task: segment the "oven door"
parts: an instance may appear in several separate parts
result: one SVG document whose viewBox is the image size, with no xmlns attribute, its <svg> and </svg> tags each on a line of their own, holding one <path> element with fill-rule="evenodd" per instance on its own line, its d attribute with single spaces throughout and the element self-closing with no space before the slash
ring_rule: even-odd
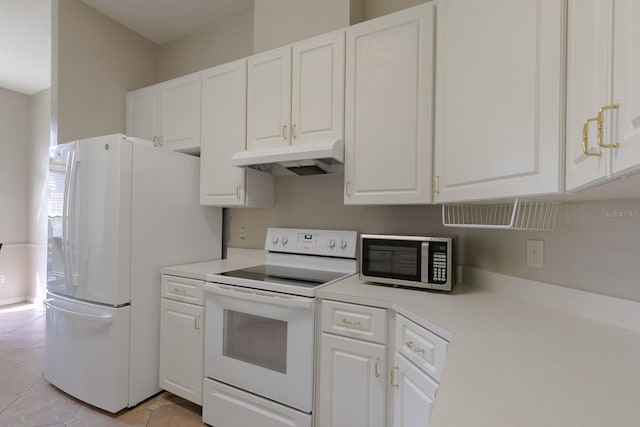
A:
<svg viewBox="0 0 640 427">
<path fill-rule="evenodd" d="M 314 337 L 314 299 L 310 298 L 214 283 L 206 283 L 205 376 L 310 413 L 312 408 Z"/>
</svg>

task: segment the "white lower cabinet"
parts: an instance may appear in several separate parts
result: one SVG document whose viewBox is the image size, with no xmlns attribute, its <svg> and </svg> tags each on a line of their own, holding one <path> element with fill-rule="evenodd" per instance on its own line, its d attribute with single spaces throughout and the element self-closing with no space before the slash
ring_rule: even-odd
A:
<svg viewBox="0 0 640 427">
<path fill-rule="evenodd" d="M 161 388 L 199 405 L 202 405 L 202 387 L 204 343 L 204 309 L 201 296 L 203 282 L 195 280 L 170 276 L 162 276 L 161 322 L 159 384 Z M 182 302 L 181 301 L 195 302 L 195 304 Z"/>
<path fill-rule="evenodd" d="M 437 389 L 437 383 L 398 352 L 395 352 L 394 365 L 392 369 L 392 380 L 391 385 L 394 389 L 393 400 L 394 418 L 393 427 L 425 427 L 428 425 L 431 412 Z"/>
<path fill-rule="evenodd" d="M 271 427 L 312 427 L 312 416 L 285 406 L 210 379 L 205 377 L 203 388 L 203 422 L 216 427 L 238 427 L 242 426 Z"/>
<path fill-rule="evenodd" d="M 370 426 L 383 427 L 385 423 L 386 349 L 385 345 L 322 333 L 321 342 L 321 360 L 320 370 L 322 374 L 320 381 L 320 414 L 316 424 L 325 427 L 339 427 L 343 426 L 356 427 L 365 427 Z"/>
<path fill-rule="evenodd" d="M 323 300 L 321 304 L 321 328 L 318 379 L 319 384 L 315 425 L 322 427 L 380 427 L 384 426 L 403 427 L 427 427 L 434 403 L 439 379 L 443 369 L 448 342 L 422 326 L 393 311 L 362 305 Z M 393 360 L 393 365 L 386 364 L 386 360 Z M 388 324 L 388 332 L 380 333 L 381 329 L 386 330 Z"/>
</svg>

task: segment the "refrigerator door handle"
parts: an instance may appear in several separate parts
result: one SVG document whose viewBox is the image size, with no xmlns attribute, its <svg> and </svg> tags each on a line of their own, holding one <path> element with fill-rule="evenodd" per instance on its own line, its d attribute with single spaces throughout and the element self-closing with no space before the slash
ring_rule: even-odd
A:
<svg viewBox="0 0 640 427">
<path fill-rule="evenodd" d="M 75 158 L 75 151 L 72 150 L 67 153 L 67 158 L 65 168 L 65 177 L 63 195 L 64 193 L 63 203 L 62 226 L 63 230 L 62 235 L 63 241 L 62 248 L 63 254 L 65 275 L 68 282 L 72 282 L 71 275 L 72 270 L 71 268 L 70 245 L 70 231 L 69 227 L 70 207 L 70 201 L 71 197 L 70 193 L 72 181 L 72 176 L 71 172 Z"/>
<path fill-rule="evenodd" d="M 65 269 L 69 284 L 73 286 L 80 286 L 79 274 L 74 270 L 75 262 L 74 253 L 78 248 L 75 244 L 75 215 L 77 192 L 77 164 L 80 160 L 77 150 L 71 150 L 68 155 L 66 167 L 67 171 L 67 179 L 65 182 L 65 197 L 63 201 L 63 231 L 66 244 L 64 245 Z"/>
<path fill-rule="evenodd" d="M 78 312 L 66 309 L 59 307 L 54 304 L 52 298 L 47 300 L 43 301 L 44 305 L 48 308 L 63 313 L 68 316 L 83 319 L 95 321 L 101 323 L 107 324 L 112 323 L 113 317 L 110 315 L 97 315 L 85 313 Z"/>
</svg>

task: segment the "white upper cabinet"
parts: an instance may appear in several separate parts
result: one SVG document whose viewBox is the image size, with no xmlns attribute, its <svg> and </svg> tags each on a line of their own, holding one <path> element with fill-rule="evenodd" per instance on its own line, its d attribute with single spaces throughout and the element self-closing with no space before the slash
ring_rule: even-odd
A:
<svg viewBox="0 0 640 427">
<path fill-rule="evenodd" d="M 247 60 L 243 59 L 202 71 L 202 129 L 200 183 L 200 204 L 212 206 L 233 206 L 270 207 L 273 203 L 273 177 L 254 170 L 247 170 L 232 166 L 230 162 L 232 155 L 246 148 L 246 102 Z"/>
<path fill-rule="evenodd" d="M 191 153 L 197 153 L 200 148 L 200 114 L 201 92 L 201 73 L 195 73 L 186 76 L 127 93 L 127 135 L 152 141 L 160 146 L 173 150 Z"/>
<path fill-rule="evenodd" d="M 523 0 L 515 2 L 510 0 L 442 0 L 438 2 L 437 19 L 436 102 L 434 194 L 437 202 L 465 201 L 561 192 L 562 127 L 564 28 L 563 2 L 556 0 Z"/>
<path fill-rule="evenodd" d="M 298 143 L 310 143 L 331 138 L 343 139 L 344 71 L 344 32 L 337 32 L 259 54 L 248 58 L 247 137 L 247 150 L 256 150 Z"/>
<path fill-rule="evenodd" d="M 434 43 L 435 12 L 433 4 L 425 4 L 346 28 L 345 152 L 345 179 L 344 204 L 422 204 L 431 202 L 431 186 Z"/>
<path fill-rule="evenodd" d="M 570 0 L 568 18 L 567 105 L 567 128 L 566 183 L 567 191 L 578 191 L 617 177 L 636 172 L 640 163 L 640 30 L 637 23 L 640 18 L 640 3 L 632 0 Z"/>
</svg>

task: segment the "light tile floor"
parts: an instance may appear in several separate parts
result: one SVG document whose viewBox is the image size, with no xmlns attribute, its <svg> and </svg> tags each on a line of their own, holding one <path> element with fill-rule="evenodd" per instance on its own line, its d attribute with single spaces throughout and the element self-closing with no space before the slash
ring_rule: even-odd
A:
<svg viewBox="0 0 640 427">
<path fill-rule="evenodd" d="M 43 376 L 43 362 L 45 343 L 45 308 L 29 304 L 18 304 L 9 306 L 0 306 L 0 427 L 37 427 L 41 426 L 62 427 L 66 426 L 81 427 L 136 426 L 161 427 L 165 426 L 180 427 L 203 426 L 200 407 L 170 393 L 163 392 L 130 409 L 113 414 L 100 410 L 67 395 L 48 383 Z"/>
</svg>

